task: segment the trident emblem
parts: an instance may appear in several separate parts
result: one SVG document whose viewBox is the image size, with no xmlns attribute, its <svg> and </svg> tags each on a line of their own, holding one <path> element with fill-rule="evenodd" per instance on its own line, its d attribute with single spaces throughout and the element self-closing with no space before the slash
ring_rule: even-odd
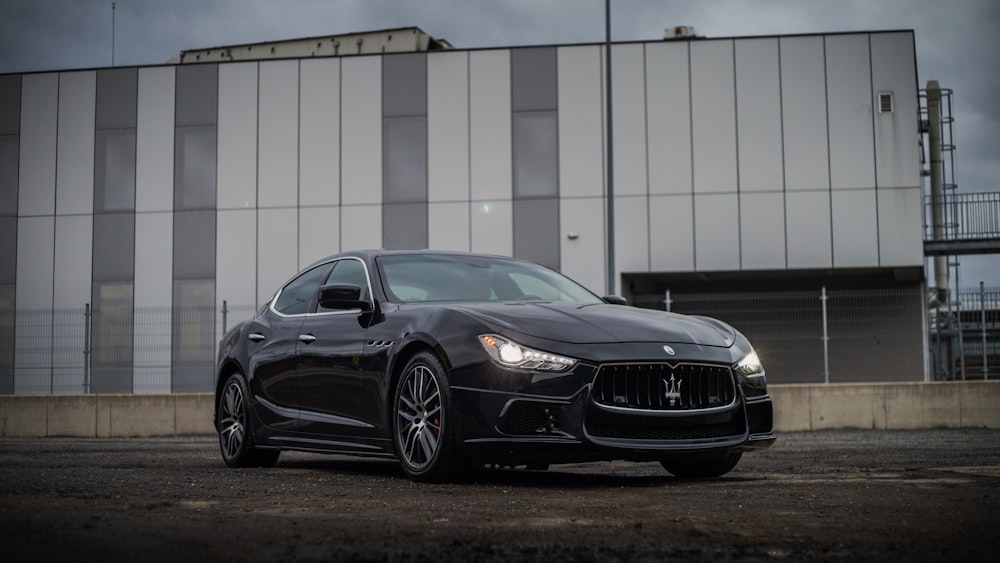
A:
<svg viewBox="0 0 1000 563">
<path fill-rule="evenodd" d="M 675 380 L 673 373 L 670 378 L 669 383 L 664 377 L 663 381 L 665 388 L 664 396 L 669 402 L 669 407 L 675 407 L 681 396 L 680 389 L 683 382 Z"/>
</svg>

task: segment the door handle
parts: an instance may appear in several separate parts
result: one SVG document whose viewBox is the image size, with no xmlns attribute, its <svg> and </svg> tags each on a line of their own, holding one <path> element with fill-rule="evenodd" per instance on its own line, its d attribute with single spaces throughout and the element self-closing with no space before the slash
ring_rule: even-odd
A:
<svg viewBox="0 0 1000 563">
<path fill-rule="evenodd" d="M 298 337 L 301 342 L 306 344 L 310 344 L 316 340 L 316 337 L 310 334 L 303 334 Z"/>
<path fill-rule="evenodd" d="M 263 334 L 259 333 L 250 333 L 248 336 L 249 339 L 254 342 L 259 342 L 264 341 L 266 337 Z"/>
</svg>

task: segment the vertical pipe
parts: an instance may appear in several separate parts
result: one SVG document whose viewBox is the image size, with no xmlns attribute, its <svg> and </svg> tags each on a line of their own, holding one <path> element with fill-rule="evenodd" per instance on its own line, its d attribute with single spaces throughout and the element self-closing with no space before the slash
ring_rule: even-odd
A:
<svg viewBox="0 0 1000 563">
<path fill-rule="evenodd" d="M 945 213 L 943 181 L 943 158 L 941 152 L 941 90 L 938 81 L 932 80 L 927 82 L 928 126 L 932 217 L 932 235 L 934 240 L 941 240 L 945 238 Z M 947 256 L 935 256 L 934 261 L 934 267 L 936 291 L 939 305 L 948 299 L 948 281 Z"/>
<path fill-rule="evenodd" d="M 829 383 L 829 356 L 828 345 L 829 341 L 828 330 L 828 322 L 827 305 L 828 297 L 826 288 L 824 285 L 821 291 L 822 325 L 823 334 L 822 338 L 823 344 L 824 366 L 823 371 L 824 379 L 824 383 Z"/>
<path fill-rule="evenodd" d="M 223 299 L 222 310 L 222 335 L 225 335 L 227 332 L 227 316 L 228 314 L 227 301 Z"/>
<path fill-rule="evenodd" d="M 985 291 L 984 281 L 980 281 L 980 300 L 981 322 L 982 361 L 983 380 L 988 380 L 988 364 L 987 345 L 986 322 Z"/>
<path fill-rule="evenodd" d="M 89 394 L 89 386 L 91 343 L 91 305 L 86 303 L 84 313 L 84 348 L 83 352 L 84 358 L 84 369 L 83 392 Z"/>
<path fill-rule="evenodd" d="M 607 212 L 607 288 L 608 294 L 616 294 L 615 256 L 614 197 L 614 169 L 613 146 L 613 125 L 611 32 L 611 15 L 610 0 L 605 0 L 605 33 L 606 85 L 606 170 L 607 200 L 606 206 Z"/>
</svg>

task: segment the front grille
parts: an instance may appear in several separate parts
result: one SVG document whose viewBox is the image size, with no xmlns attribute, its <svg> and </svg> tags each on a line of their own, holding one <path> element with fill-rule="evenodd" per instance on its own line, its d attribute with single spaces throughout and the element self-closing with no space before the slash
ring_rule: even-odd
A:
<svg viewBox="0 0 1000 563">
<path fill-rule="evenodd" d="M 689 411 L 728 406 L 735 402 L 736 391 L 731 372 L 728 366 L 696 364 L 681 364 L 674 366 L 664 363 L 649 364 L 614 364 L 601 366 L 595 379 L 591 400 L 601 406 L 658 411 Z"/>
<path fill-rule="evenodd" d="M 603 438 L 635 440 L 691 440 L 723 438 L 743 435 L 746 427 L 743 416 L 739 415 L 732 418 L 729 422 L 712 424 L 688 425 L 669 424 L 665 418 L 665 423 L 656 425 L 633 423 L 587 422 L 587 431 L 591 436 Z"/>
<path fill-rule="evenodd" d="M 773 425 L 773 408 L 771 402 L 764 402 L 760 403 L 751 403 L 747 404 L 747 416 L 749 427 L 750 434 L 766 434 L 771 432 Z"/>
</svg>

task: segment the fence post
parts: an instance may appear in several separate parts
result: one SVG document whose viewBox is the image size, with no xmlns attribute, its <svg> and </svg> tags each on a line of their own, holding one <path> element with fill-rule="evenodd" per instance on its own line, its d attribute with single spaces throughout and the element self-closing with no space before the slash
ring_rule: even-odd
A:
<svg viewBox="0 0 1000 563">
<path fill-rule="evenodd" d="M 981 322 L 982 356 L 982 368 L 984 380 L 988 380 L 988 365 L 987 344 L 986 321 L 985 294 L 985 289 L 984 282 L 980 281 L 980 300 Z"/>
<path fill-rule="evenodd" d="M 827 302 L 828 298 L 826 287 L 823 285 L 821 292 L 822 317 L 823 331 L 822 341 L 823 341 L 824 366 L 823 371 L 824 379 L 824 383 L 829 383 L 829 363 L 828 342 L 829 344 L 828 327 Z"/>
<path fill-rule="evenodd" d="M 228 314 L 227 301 L 223 299 L 222 308 L 222 329 L 221 334 L 224 335 L 227 333 L 227 316 Z"/>
<path fill-rule="evenodd" d="M 90 304 L 86 302 L 84 313 L 84 348 L 83 352 L 84 358 L 84 368 L 83 389 L 85 394 L 89 393 L 89 385 L 91 345 L 91 319 L 92 313 Z"/>
<path fill-rule="evenodd" d="M 666 289 L 665 292 L 664 302 L 665 306 L 665 311 L 670 312 L 672 305 L 671 293 L 670 289 Z"/>
</svg>

